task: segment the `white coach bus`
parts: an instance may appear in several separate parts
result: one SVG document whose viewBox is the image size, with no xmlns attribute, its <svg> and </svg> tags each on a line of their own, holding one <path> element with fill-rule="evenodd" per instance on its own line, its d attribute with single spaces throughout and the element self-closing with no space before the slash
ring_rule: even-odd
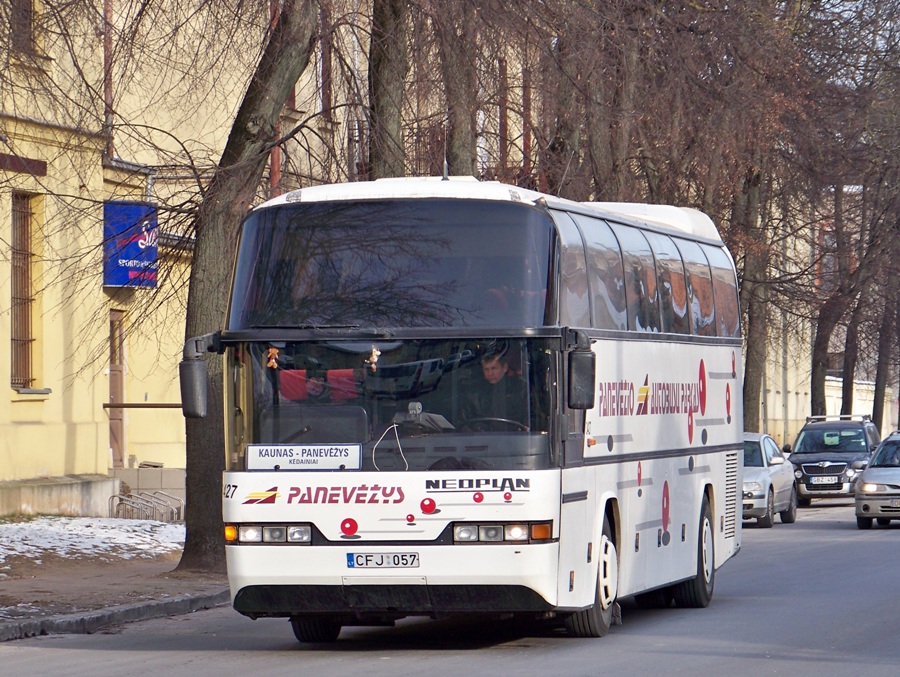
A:
<svg viewBox="0 0 900 677">
<path fill-rule="evenodd" d="M 573 202 L 495 182 L 440 178 L 383 180 L 299 189 L 254 208 L 242 226 L 225 329 L 187 342 L 181 372 L 186 416 L 205 414 L 205 349 L 224 354 L 226 454 L 224 501 L 227 567 L 234 609 L 250 618 L 285 617 L 300 642 L 333 642 L 344 626 L 391 624 L 402 617 L 473 613 L 557 620 L 574 637 L 606 635 L 619 598 L 632 595 L 641 606 L 707 607 L 718 567 L 739 551 L 741 534 L 742 372 L 738 293 L 734 265 L 712 221 L 698 211 L 667 206 Z"/>
</svg>

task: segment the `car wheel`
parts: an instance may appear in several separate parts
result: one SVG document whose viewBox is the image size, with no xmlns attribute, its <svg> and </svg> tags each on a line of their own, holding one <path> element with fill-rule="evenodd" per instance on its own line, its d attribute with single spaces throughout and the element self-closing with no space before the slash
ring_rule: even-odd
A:
<svg viewBox="0 0 900 677">
<path fill-rule="evenodd" d="M 877 524 L 881 526 L 889 526 L 891 522 L 891 519 L 887 518 L 877 518 Z"/>
<path fill-rule="evenodd" d="M 292 616 L 290 620 L 291 626 L 297 640 L 304 643 L 328 643 L 336 641 L 341 631 L 342 627 L 340 623 L 328 617 L 304 616 Z"/>
<path fill-rule="evenodd" d="M 600 547 L 600 555 L 594 602 L 589 608 L 576 612 L 565 618 L 564 623 L 569 636 L 582 638 L 591 637 L 602 637 L 607 634 L 612 623 L 613 608 L 616 603 L 618 584 L 618 556 L 608 518 L 604 515 Z"/>
<path fill-rule="evenodd" d="M 856 521 L 857 519 L 857 528 L 864 530 L 871 529 L 873 521 L 872 518 L 867 517 L 863 517 L 857 516 Z"/>
<path fill-rule="evenodd" d="M 673 595 L 677 606 L 684 608 L 704 608 L 708 606 L 713 596 L 715 577 L 715 540 L 713 524 L 708 499 L 704 496 L 701 507 L 697 552 L 697 573 L 694 577 L 673 586 Z"/>
<path fill-rule="evenodd" d="M 779 513 L 781 522 L 787 524 L 791 524 L 796 522 L 798 501 L 796 486 L 792 484 L 791 494 L 788 508 L 785 510 Z"/>
<path fill-rule="evenodd" d="M 771 528 L 774 523 L 774 491 L 770 488 L 767 495 L 766 513 L 757 519 L 757 525 L 761 528 Z"/>
</svg>

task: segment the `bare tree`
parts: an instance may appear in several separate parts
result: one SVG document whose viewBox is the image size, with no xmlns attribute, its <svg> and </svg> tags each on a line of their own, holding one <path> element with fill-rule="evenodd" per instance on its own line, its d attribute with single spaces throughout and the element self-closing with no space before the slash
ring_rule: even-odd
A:
<svg viewBox="0 0 900 677">
<path fill-rule="evenodd" d="M 199 336 L 216 330 L 221 326 L 222 314 L 227 302 L 228 272 L 221 262 L 232 259 L 239 224 L 252 202 L 264 170 L 270 148 L 279 141 L 275 133 L 284 102 L 309 61 L 318 24 L 318 5 L 308 0 L 285 0 L 275 21 L 267 43 L 239 109 L 220 162 L 211 182 L 204 192 L 196 228 L 196 242 L 192 262 L 185 337 Z M 213 359 L 208 380 L 211 406 L 208 418 L 187 420 L 187 485 L 186 542 L 179 569 L 219 570 L 224 568 L 224 543 L 221 526 L 221 473 L 224 467 L 222 415 L 222 363 Z"/>
</svg>

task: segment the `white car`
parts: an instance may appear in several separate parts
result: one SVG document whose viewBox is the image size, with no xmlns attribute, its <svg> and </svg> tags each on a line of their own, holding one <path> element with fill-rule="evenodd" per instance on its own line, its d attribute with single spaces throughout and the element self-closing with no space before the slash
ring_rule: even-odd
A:
<svg viewBox="0 0 900 677">
<path fill-rule="evenodd" d="M 743 520 L 756 519 L 758 527 L 765 528 L 773 527 L 775 512 L 779 514 L 782 523 L 792 523 L 796 521 L 798 498 L 793 465 L 789 463 L 773 438 L 767 434 L 745 432 L 744 437 L 743 505 Z"/>
</svg>

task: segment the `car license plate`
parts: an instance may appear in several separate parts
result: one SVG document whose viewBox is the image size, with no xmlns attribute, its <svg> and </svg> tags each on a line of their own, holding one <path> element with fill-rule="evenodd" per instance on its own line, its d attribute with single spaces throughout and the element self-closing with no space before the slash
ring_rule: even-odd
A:
<svg viewBox="0 0 900 677">
<path fill-rule="evenodd" d="M 415 568 L 419 567 L 419 553 L 347 553 L 347 568 Z"/>
<path fill-rule="evenodd" d="M 814 476 L 810 478 L 811 484 L 836 484 L 840 481 L 838 476 Z"/>
</svg>

